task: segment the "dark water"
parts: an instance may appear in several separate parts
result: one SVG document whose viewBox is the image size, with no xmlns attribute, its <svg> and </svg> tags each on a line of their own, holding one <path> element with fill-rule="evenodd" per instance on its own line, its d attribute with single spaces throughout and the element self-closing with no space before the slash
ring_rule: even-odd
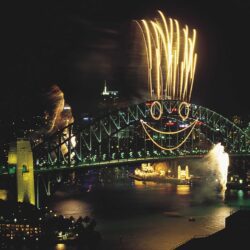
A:
<svg viewBox="0 0 250 250">
<path fill-rule="evenodd" d="M 159 184 L 151 182 L 144 183 L 127 178 L 124 178 L 111 184 L 108 180 L 101 184 L 93 184 L 91 189 L 86 193 L 86 189 L 80 191 L 72 185 L 60 187 L 50 199 L 49 206 L 59 214 L 69 217 L 89 216 L 94 218 L 97 222 L 97 229 L 101 234 L 103 239 L 100 250 L 164 250 L 171 249 L 195 236 L 208 235 L 223 228 L 225 224 L 225 217 L 242 206 L 250 206 L 250 199 L 249 195 L 240 190 L 230 191 L 226 196 L 222 193 L 215 193 L 205 187 L 201 187 L 193 188 L 187 185 Z M 59 244 L 45 249 L 70 250 L 86 249 L 87 248 L 70 246 Z M 4 190 L 0 190 L 0 198 L 6 198 L 8 193 Z M 195 217 L 195 222 L 189 221 L 189 217 Z"/>
<path fill-rule="evenodd" d="M 144 184 L 133 179 L 113 184 L 106 184 L 93 187 L 90 192 L 76 192 L 69 188 L 56 192 L 50 205 L 58 214 L 75 217 L 88 215 L 95 218 L 97 222 L 97 230 L 100 231 L 103 238 L 101 249 L 110 250 L 164 250 L 171 249 L 195 236 L 208 235 L 223 228 L 225 224 L 225 218 L 241 206 L 250 206 L 250 200 L 244 196 L 243 191 L 231 191 L 226 201 L 222 194 L 214 194 L 206 192 L 201 188 L 191 188 L 187 185 L 179 185 L 148 183 Z M 53 249 L 75 249 L 74 247 L 60 244 Z M 189 221 L 189 217 L 195 217 L 195 222 Z"/>
</svg>

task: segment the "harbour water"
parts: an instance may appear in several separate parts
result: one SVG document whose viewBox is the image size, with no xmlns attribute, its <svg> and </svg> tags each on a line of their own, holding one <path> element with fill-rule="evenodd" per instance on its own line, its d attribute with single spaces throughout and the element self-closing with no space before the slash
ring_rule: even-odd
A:
<svg viewBox="0 0 250 250">
<path fill-rule="evenodd" d="M 105 182 L 101 185 L 93 185 L 89 192 L 73 192 L 64 188 L 63 191 L 58 190 L 54 195 L 49 204 L 58 214 L 76 217 L 87 215 L 96 219 L 97 223 L 97 230 L 101 233 L 103 241 L 100 249 L 105 250 L 162 250 L 173 249 L 178 245 L 192 238 L 210 234 L 224 228 L 225 222 L 225 218 L 241 206 L 246 206 L 250 205 L 250 201 L 242 191 L 231 191 L 226 199 L 222 194 L 212 195 L 202 192 L 200 187 L 193 188 L 188 185 L 181 185 L 147 182 L 142 182 L 130 179 L 125 180 L 112 183 Z M 53 249 L 77 249 L 73 246 L 68 246 L 60 244 Z M 192 222 L 190 218 L 196 219 Z"/>
</svg>

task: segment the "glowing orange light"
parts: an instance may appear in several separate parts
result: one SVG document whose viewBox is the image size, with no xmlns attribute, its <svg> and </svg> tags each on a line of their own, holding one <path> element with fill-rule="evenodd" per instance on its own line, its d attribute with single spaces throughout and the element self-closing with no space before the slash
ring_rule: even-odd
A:
<svg viewBox="0 0 250 250">
<path fill-rule="evenodd" d="M 178 111 L 179 115 L 182 119 L 184 122 L 189 116 L 190 109 L 188 108 L 190 108 L 190 104 L 189 104 L 186 102 L 182 102 L 179 106 Z M 181 112 L 183 108 L 184 105 L 185 107 L 185 108 L 187 111 L 185 116 L 183 116 Z"/>
<path fill-rule="evenodd" d="M 163 112 L 163 108 L 160 102 L 156 101 L 154 101 L 151 106 L 150 111 L 152 118 L 156 120 L 160 120 L 161 117 Z M 159 114 L 157 117 L 154 112 L 156 110 L 154 110 L 157 105 L 159 110 Z"/>
</svg>

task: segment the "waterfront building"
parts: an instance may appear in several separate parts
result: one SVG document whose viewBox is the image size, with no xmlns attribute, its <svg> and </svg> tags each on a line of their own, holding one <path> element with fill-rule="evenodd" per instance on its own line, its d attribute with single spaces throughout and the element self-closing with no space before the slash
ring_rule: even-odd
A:
<svg viewBox="0 0 250 250">
<path fill-rule="evenodd" d="M 243 177 L 242 177 L 237 173 L 230 173 L 229 175 L 228 173 L 227 188 L 232 189 L 243 189 L 245 188 L 247 183 L 248 183 L 247 180 L 249 179 L 244 180 Z"/>
<path fill-rule="evenodd" d="M 180 164 L 178 167 L 178 180 L 189 180 L 190 178 L 189 173 L 189 169 L 187 165 L 184 170 L 182 170 Z"/>
<path fill-rule="evenodd" d="M 37 241 L 40 239 L 41 235 L 41 229 L 40 225 L 30 223 L 26 223 L 23 221 L 18 222 L 17 218 L 12 221 L 0 219 L 0 236 L 2 241 L 6 241 L 13 240 L 13 241 L 18 240 L 23 240 L 21 241 L 28 240 L 32 240 Z"/>
</svg>

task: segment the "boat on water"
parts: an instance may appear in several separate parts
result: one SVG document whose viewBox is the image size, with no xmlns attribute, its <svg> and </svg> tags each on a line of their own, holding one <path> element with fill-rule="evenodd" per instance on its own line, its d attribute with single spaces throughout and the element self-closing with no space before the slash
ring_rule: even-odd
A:
<svg viewBox="0 0 250 250">
<path fill-rule="evenodd" d="M 128 176 L 133 179 L 141 181 L 142 181 L 146 180 L 140 176 L 138 176 L 134 174 L 129 174 Z"/>
<path fill-rule="evenodd" d="M 151 165 L 150 163 L 142 163 L 140 168 L 136 168 L 133 173 L 129 173 L 129 177 L 134 179 L 140 181 L 146 182 L 147 181 L 159 183 L 164 183 L 183 184 L 185 185 L 190 184 L 190 178 L 188 166 L 187 165 L 183 171 L 179 165 L 178 168 L 178 174 L 174 175 L 173 176 L 171 169 L 163 168 L 160 164 L 160 166 Z"/>
<path fill-rule="evenodd" d="M 166 183 L 181 184 L 185 184 L 185 185 L 189 184 L 189 180 L 181 180 L 177 178 L 169 177 L 154 176 L 144 177 L 133 174 L 129 174 L 129 177 L 136 180 L 141 181 L 145 182 L 144 183 L 148 181 L 152 182 L 161 183 Z"/>
<path fill-rule="evenodd" d="M 191 222 L 194 222 L 195 220 L 195 218 L 193 217 L 189 217 L 189 219 L 187 219 Z"/>
</svg>

